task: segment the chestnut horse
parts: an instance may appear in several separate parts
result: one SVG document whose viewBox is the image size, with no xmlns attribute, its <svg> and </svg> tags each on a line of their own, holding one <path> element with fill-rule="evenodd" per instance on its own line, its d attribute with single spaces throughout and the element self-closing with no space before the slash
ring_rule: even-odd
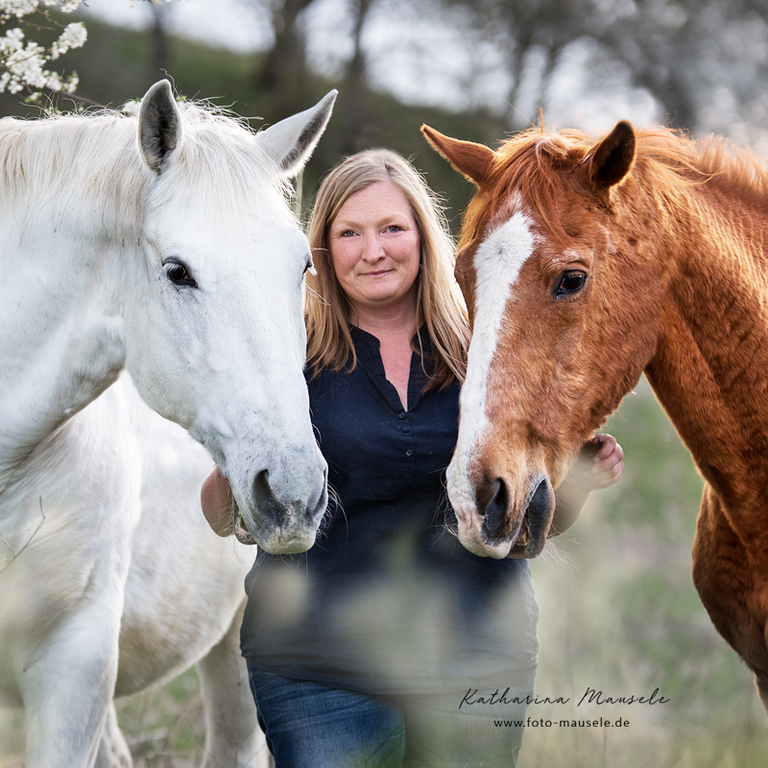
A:
<svg viewBox="0 0 768 768">
<path fill-rule="evenodd" d="M 449 495 L 458 516 L 460 539 L 469 550 L 494 557 L 538 555 L 550 529 L 556 489 L 584 443 L 645 374 L 704 477 L 705 485 L 693 553 L 693 579 L 714 626 L 753 670 L 763 703 L 768 708 L 768 321 L 768 173 L 746 153 L 733 150 L 720 138 L 698 143 L 667 129 L 640 130 L 623 121 L 598 143 L 575 131 L 548 132 L 535 127 L 508 140 L 496 151 L 482 145 L 449 138 L 426 126 L 422 129 L 433 147 L 478 187 L 464 218 L 455 272 L 469 306 L 473 332 L 467 378 L 462 392 L 459 442 L 449 472 Z"/>
</svg>

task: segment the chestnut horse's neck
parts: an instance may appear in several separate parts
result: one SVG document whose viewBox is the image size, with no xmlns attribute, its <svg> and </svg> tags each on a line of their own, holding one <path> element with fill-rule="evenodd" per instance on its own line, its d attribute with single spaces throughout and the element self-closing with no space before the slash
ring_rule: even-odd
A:
<svg viewBox="0 0 768 768">
<path fill-rule="evenodd" d="M 676 209 L 669 207 L 663 216 L 674 226 L 647 239 L 657 246 L 666 285 L 657 350 L 645 369 L 651 385 L 690 450 L 701 472 L 729 510 L 761 509 L 768 480 L 768 292 L 768 258 L 763 250 L 768 240 L 768 207 L 748 189 L 742 197 L 723 187 L 727 180 L 717 179 L 687 189 L 688 204 Z M 743 541 L 750 539 L 756 531 L 738 530 Z M 746 519 L 732 526 L 750 525 Z"/>
</svg>

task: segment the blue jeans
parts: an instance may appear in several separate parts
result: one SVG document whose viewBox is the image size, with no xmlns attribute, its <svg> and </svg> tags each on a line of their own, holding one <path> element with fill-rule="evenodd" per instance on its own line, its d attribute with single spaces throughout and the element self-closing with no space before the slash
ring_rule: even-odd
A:
<svg viewBox="0 0 768 768">
<path fill-rule="evenodd" d="M 440 694 L 402 697 L 397 700 L 328 687 L 319 683 L 289 679 L 252 668 L 249 663 L 249 677 L 261 724 L 277 768 L 480 768 L 515 768 L 524 728 L 494 726 L 494 720 L 525 719 L 525 703 L 505 708 L 503 713 L 489 706 L 476 705 L 459 708 L 462 694 Z M 534 687 L 531 676 L 529 691 Z"/>
</svg>

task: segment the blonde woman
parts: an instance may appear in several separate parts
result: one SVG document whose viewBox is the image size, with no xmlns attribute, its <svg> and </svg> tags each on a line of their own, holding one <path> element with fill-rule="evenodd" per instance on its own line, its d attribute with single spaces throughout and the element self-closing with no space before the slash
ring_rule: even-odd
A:
<svg viewBox="0 0 768 768">
<path fill-rule="evenodd" d="M 457 440 L 458 396 L 465 369 L 469 333 L 465 309 L 452 276 L 453 245 L 440 208 L 422 178 L 406 160 L 390 151 L 378 150 L 352 155 L 328 174 L 319 192 L 308 232 L 317 274 L 307 276 L 308 383 L 313 424 L 328 464 L 332 499 L 317 543 L 307 554 L 285 557 L 260 555 L 246 582 L 249 599 L 240 639 L 255 699 L 278 768 L 356 768 L 380 766 L 515 766 L 523 728 L 494 726 L 493 720 L 524 719 L 536 669 L 538 610 L 527 560 L 479 558 L 465 550 L 451 533 L 450 509 L 444 495 L 444 474 Z M 203 491 L 204 511 L 215 529 L 231 529 L 231 505 L 225 480 L 215 471 Z M 610 436 L 601 436 L 590 487 L 603 487 L 617 481 L 623 468 L 621 449 Z M 563 530 L 575 519 L 588 493 L 586 489 L 575 504 L 557 509 L 556 530 Z"/>
</svg>

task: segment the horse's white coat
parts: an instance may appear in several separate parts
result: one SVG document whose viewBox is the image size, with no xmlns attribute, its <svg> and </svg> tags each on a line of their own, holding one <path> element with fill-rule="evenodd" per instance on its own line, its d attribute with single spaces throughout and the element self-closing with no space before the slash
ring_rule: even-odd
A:
<svg viewBox="0 0 768 768">
<path fill-rule="evenodd" d="M 472 456 L 482 438 L 487 423 L 486 396 L 490 366 L 495 354 L 499 332 L 504 321 L 505 308 L 515 282 L 524 263 L 533 253 L 534 241 L 529 218 L 519 210 L 502 224 L 491 231 L 475 251 L 473 263 L 475 274 L 475 300 L 473 330 L 468 355 L 468 372 L 460 396 L 460 426 L 456 450 L 447 471 L 448 494 L 457 516 L 459 539 L 464 546 L 475 554 L 503 558 L 508 554 L 511 544 L 494 547 L 483 541 L 481 531 L 482 518 L 478 516 L 470 477 Z"/>
<path fill-rule="evenodd" d="M 212 462 L 206 452 L 173 424 L 152 413 L 136 395 L 204 443 L 229 478 L 242 512 L 254 535 L 278 549 L 308 546 L 325 504 L 324 465 L 312 433 L 302 369 L 305 341 L 301 308 L 301 276 L 309 261 L 309 247 L 285 199 L 285 177 L 299 168 L 327 123 L 332 98 L 257 137 L 231 121 L 211 117 L 192 105 L 177 115 L 184 130 L 157 147 L 175 147 L 146 166 L 152 153 L 136 145 L 137 121 L 109 114 L 32 122 L 0 121 L 0 698 L 24 705 L 27 729 L 26 768 L 77 768 L 126 764 L 129 755 L 115 722 L 111 699 L 164 679 L 200 658 L 210 728 L 205 765 L 251 765 L 257 748 L 254 713 L 236 644 L 244 574 L 253 556 L 208 531 L 199 508 L 199 487 Z M 273 520 L 254 508 L 254 476 L 268 473 Z M 166 85 L 152 88 L 145 99 L 159 99 L 159 110 L 178 111 Z M 168 273 L 182 261 L 195 284 L 176 284 Z"/>
</svg>

